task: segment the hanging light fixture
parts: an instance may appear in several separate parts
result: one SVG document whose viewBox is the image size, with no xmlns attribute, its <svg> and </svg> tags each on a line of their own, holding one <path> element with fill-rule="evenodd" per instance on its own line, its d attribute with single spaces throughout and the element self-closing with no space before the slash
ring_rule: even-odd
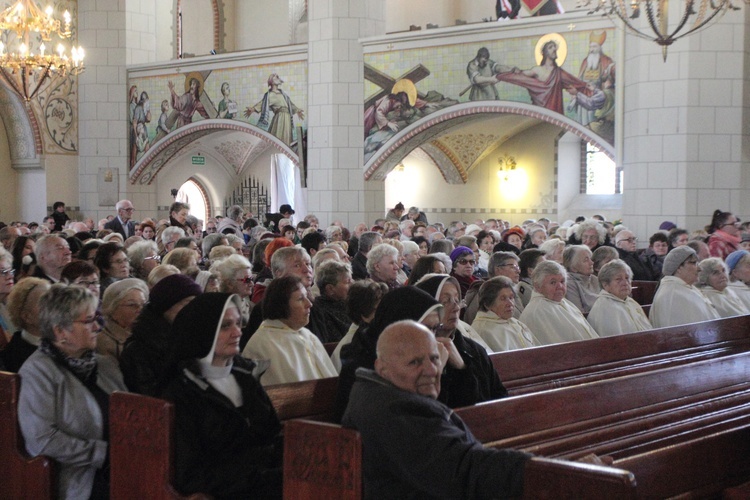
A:
<svg viewBox="0 0 750 500">
<path fill-rule="evenodd" d="M 670 25 L 669 16 L 670 0 L 579 0 L 579 7 L 593 7 L 589 14 L 601 12 L 614 21 L 619 18 L 629 31 L 639 37 L 651 40 L 662 46 L 663 58 L 666 62 L 668 48 L 674 41 L 691 34 L 706 27 L 711 23 L 718 20 L 727 10 L 740 10 L 729 0 L 681 0 L 673 1 L 672 5 L 677 4 L 679 9 L 678 21 Z M 634 21 L 640 17 L 641 11 L 645 11 L 650 31 L 639 29 Z"/>
<path fill-rule="evenodd" d="M 66 10 L 63 15 L 64 23 L 53 17 L 53 8 L 49 5 L 43 13 L 33 0 L 18 0 L 15 4 L 0 13 L 0 28 L 3 32 L 0 44 L 0 75 L 27 104 L 39 91 L 45 82 L 55 77 L 65 78 L 68 74 L 78 76 L 84 69 L 83 60 L 85 51 L 80 47 L 72 47 L 69 55 L 62 41 L 71 38 L 71 14 Z M 61 40 L 54 49 L 45 44 L 51 44 L 53 36 Z"/>
</svg>

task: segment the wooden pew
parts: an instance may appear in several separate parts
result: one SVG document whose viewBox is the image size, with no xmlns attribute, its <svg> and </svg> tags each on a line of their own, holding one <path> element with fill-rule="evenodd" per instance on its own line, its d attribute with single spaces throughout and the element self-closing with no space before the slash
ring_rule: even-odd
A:
<svg viewBox="0 0 750 500">
<path fill-rule="evenodd" d="M 166 401 L 141 395 L 119 392 L 114 392 L 110 399 L 110 452 L 111 474 L 110 496 L 112 500 L 129 500 L 135 498 L 146 498 L 152 500 L 159 500 L 189 498 L 195 500 L 210 498 L 200 494 L 183 497 L 172 486 L 174 476 L 173 459 L 173 435 L 174 409 L 172 404 Z"/>
<path fill-rule="evenodd" d="M 700 431 L 703 425 L 693 429 L 679 426 L 680 421 L 690 422 L 701 421 L 712 425 L 731 415 L 734 408 L 747 415 L 750 408 L 750 352 L 660 370 L 485 403 L 456 410 L 456 414 L 461 417 L 479 441 L 492 446 L 523 449 L 545 455 L 563 454 L 575 458 L 590 453 L 628 455 L 627 450 L 637 446 L 647 446 L 680 432 L 688 436 Z M 620 439 L 637 436 L 623 445 Z"/>
<path fill-rule="evenodd" d="M 55 470 L 55 465 L 53 460 L 43 456 L 32 458 L 26 453 L 23 440 L 18 423 L 18 397 L 20 386 L 20 378 L 17 374 L 6 372 L 0 372 L 0 461 L 2 472 L 0 476 L 0 497 L 7 499 L 51 499 L 56 497 Z"/>
<path fill-rule="evenodd" d="M 265 389 L 271 400 L 280 420 L 284 421 L 295 418 L 305 418 L 315 420 L 330 421 L 334 414 L 334 407 L 338 385 L 338 377 L 329 378 L 268 386 Z"/>
<path fill-rule="evenodd" d="M 501 379 L 511 395 L 518 395 L 636 373 L 730 354 L 750 349 L 750 315 L 746 315 L 596 339 L 497 353 L 490 356 Z"/>
<path fill-rule="evenodd" d="M 358 432 L 338 425 L 302 420 L 290 420 L 285 425 L 284 473 L 284 500 L 326 500 L 332 498 L 347 500 L 357 500 L 362 498 L 362 443 Z M 535 457 L 527 464 L 524 480 L 524 498 L 535 499 L 545 498 L 568 499 L 592 498 L 625 499 L 636 498 L 634 477 L 629 472 L 612 468 Z"/>
<path fill-rule="evenodd" d="M 653 303 L 653 299 L 659 284 L 659 281 L 648 281 L 636 280 L 631 282 L 632 289 L 631 296 L 639 305 L 648 305 Z"/>
<path fill-rule="evenodd" d="M 520 395 L 638 373 L 728 355 L 750 349 L 750 316 L 743 316 L 611 337 L 492 354 L 490 357 L 510 395 Z M 338 379 L 330 378 L 265 387 L 282 421 L 296 418 L 329 421 L 333 415 Z"/>
</svg>

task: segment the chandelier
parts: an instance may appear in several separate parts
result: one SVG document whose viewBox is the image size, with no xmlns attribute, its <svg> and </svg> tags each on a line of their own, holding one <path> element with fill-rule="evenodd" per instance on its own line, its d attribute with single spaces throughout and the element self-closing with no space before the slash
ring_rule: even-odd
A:
<svg viewBox="0 0 750 500">
<path fill-rule="evenodd" d="M 18 0 L 15 4 L 0 13 L 0 29 L 3 33 L 0 39 L 0 74 L 16 93 L 27 103 L 36 95 L 44 83 L 56 77 L 64 78 L 68 75 L 79 75 L 83 70 L 84 50 L 80 47 L 72 47 L 69 55 L 62 41 L 71 37 L 71 14 L 66 10 L 63 15 L 64 23 L 53 17 L 53 8 L 49 5 L 43 13 L 33 0 Z M 53 36 L 61 41 L 53 49 L 44 44 L 50 44 Z"/>
<path fill-rule="evenodd" d="M 708 26 L 712 21 L 716 21 L 728 10 L 740 10 L 728 0 L 680 0 L 672 2 L 673 7 L 680 10 L 676 23 L 670 25 L 669 16 L 670 0 L 579 0 L 579 7 L 593 7 L 589 14 L 601 12 L 614 21 L 618 19 L 622 21 L 628 30 L 637 36 L 654 41 L 661 46 L 664 61 L 666 61 L 668 47 L 675 41 Z M 634 21 L 640 17 L 641 11 L 645 11 L 650 31 L 638 29 Z"/>
</svg>

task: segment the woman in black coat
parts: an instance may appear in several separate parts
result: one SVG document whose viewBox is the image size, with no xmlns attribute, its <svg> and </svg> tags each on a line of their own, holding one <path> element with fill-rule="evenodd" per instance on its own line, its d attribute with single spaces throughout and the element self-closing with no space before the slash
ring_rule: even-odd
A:
<svg viewBox="0 0 750 500">
<path fill-rule="evenodd" d="M 258 380 L 263 370 L 255 362 L 239 357 L 239 343 L 241 335 L 241 304 L 238 296 L 220 293 L 208 293 L 197 297 L 178 314 L 172 326 L 170 343 L 173 347 L 172 377 L 162 396 L 175 404 L 175 485 L 182 494 L 204 493 L 217 498 L 282 498 L 282 452 L 281 425 L 272 404 Z"/>
</svg>

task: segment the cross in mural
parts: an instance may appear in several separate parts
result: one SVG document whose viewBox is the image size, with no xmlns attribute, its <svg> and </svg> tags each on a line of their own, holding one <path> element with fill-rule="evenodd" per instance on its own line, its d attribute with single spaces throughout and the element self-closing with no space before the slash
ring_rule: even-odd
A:
<svg viewBox="0 0 750 500">
<path fill-rule="evenodd" d="M 419 64 L 414 67 L 408 72 L 401 76 L 395 79 L 384 73 L 365 63 L 364 68 L 364 76 L 365 80 L 370 81 L 382 89 L 365 101 L 365 109 L 376 103 L 377 101 L 390 93 L 397 81 L 404 79 L 408 80 L 415 84 L 430 75 L 430 71 L 423 65 Z M 425 95 L 418 91 L 418 97 L 424 99 Z"/>
</svg>

